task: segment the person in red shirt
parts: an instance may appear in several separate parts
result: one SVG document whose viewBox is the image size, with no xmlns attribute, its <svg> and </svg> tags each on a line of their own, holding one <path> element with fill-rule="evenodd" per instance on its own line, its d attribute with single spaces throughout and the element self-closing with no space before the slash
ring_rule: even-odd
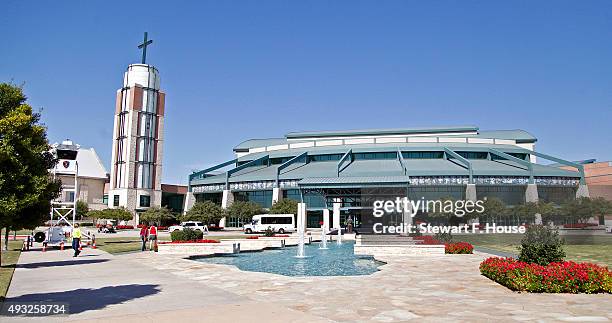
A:
<svg viewBox="0 0 612 323">
<path fill-rule="evenodd" d="M 153 251 L 153 245 L 154 241 L 156 244 L 157 236 L 157 228 L 155 224 L 154 224 L 149 228 L 148 237 L 148 238 L 150 242 L 149 246 L 149 250 Z"/>
<path fill-rule="evenodd" d="M 142 243 L 142 251 L 145 251 L 146 249 L 146 244 L 147 238 L 148 228 L 145 224 L 143 227 L 142 225 L 140 232 L 140 236 Z"/>
</svg>

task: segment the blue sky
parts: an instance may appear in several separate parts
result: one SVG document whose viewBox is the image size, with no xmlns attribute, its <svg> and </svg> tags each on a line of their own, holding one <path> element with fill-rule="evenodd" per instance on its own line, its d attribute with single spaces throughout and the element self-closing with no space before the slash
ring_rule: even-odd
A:
<svg viewBox="0 0 612 323">
<path fill-rule="evenodd" d="M 232 158 L 232 147 L 249 138 L 281 137 L 289 131 L 460 125 L 476 125 L 483 129 L 525 129 L 538 137 L 537 150 L 567 159 L 612 160 L 612 1 L 183 1 L 3 1 L 0 19 L 3 36 L 0 45 L 0 80 L 23 84 L 31 105 L 42 110 L 52 143 L 67 138 L 96 149 L 109 170 L 115 94 L 127 65 L 141 60 L 137 46 L 146 30 L 154 41 L 148 52 L 148 62 L 158 67 L 166 94 L 166 133 L 163 182 L 184 184 L 189 172 Z"/>
</svg>

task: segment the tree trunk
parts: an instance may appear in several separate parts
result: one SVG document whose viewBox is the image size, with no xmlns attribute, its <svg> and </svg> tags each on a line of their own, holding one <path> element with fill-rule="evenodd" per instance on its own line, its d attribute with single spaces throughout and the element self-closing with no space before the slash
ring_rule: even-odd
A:
<svg viewBox="0 0 612 323">
<path fill-rule="evenodd" d="M 0 267 L 2 267 L 2 249 L 0 246 Z M 0 232 L 1 234 L 1 229 L 2 229 L 0 226 Z M 1 240 L 1 236 L 0 238 Z"/>
<path fill-rule="evenodd" d="M 8 245 L 9 233 L 9 229 L 8 226 L 5 230 L 5 234 L 4 241 L 5 239 L 4 250 L 7 251 L 8 251 Z"/>
</svg>

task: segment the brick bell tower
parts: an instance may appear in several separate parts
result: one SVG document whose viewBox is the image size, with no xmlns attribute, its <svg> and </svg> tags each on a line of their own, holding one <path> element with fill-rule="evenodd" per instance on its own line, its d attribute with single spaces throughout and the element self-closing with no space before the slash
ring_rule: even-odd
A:
<svg viewBox="0 0 612 323">
<path fill-rule="evenodd" d="M 138 222 L 138 212 L 143 211 L 150 207 L 161 205 L 161 187 L 165 93 L 160 90 L 160 79 L 158 70 L 153 66 L 146 63 L 146 47 L 151 44 L 153 40 L 147 40 L 147 35 L 145 31 L 144 42 L 139 46 L 143 51 L 141 64 L 130 64 L 124 74 L 123 85 L 117 92 L 114 122 L 112 159 L 110 185 L 108 204 L 110 208 L 124 207 L 136 215 L 134 222 Z"/>
</svg>

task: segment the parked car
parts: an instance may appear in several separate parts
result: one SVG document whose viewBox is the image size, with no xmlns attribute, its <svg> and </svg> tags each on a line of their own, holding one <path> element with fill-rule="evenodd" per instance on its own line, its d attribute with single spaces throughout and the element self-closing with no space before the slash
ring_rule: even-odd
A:
<svg viewBox="0 0 612 323">
<path fill-rule="evenodd" d="M 106 224 L 106 225 L 99 227 L 98 230 L 99 233 L 116 233 L 116 231 L 115 227 L 111 224 Z"/>
<path fill-rule="evenodd" d="M 295 230 L 295 223 L 293 214 L 262 214 L 253 216 L 251 223 L 243 225 L 244 232 L 248 234 L 258 232 L 265 232 L 269 228 L 274 231 L 282 234 L 286 232 L 291 232 Z"/>
<path fill-rule="evenodd" d="M 180 223 L 180 225 L 175 225 L 171 226 L 168 228 L 168 232 L 180 231 L 186 228 L 198 231 L 207 232 L 208 232 L 208 227 L 204 224 L 202 222 L 192 221 L 188 221 Z"/>
</svg>

